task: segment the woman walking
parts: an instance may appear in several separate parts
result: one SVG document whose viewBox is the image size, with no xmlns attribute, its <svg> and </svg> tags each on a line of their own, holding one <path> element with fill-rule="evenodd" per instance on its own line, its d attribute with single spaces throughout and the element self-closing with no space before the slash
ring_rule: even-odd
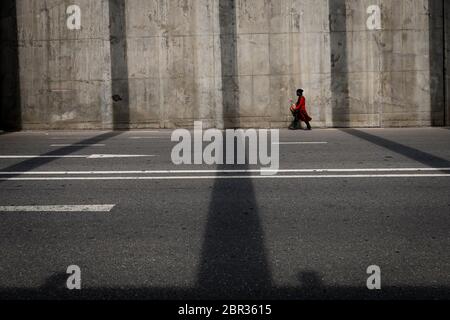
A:
<svg viewBox="0 0 450 320">
<path fill-rule="evenodd" d="M 312 119 L 308 114 L 306 108 L 306 100 L 304 96 L 303 95 L 304 90 L 302 89 L 298 89 L 297 92 L 298 100 L 296 104 L 292 104 L 290 109 L 294 117 L 294 120 L 289 129 L 293 130 L 300 129 L 301 127 L 301 121 L 305 122 L 308 130 L 312 130 L 310 123 Z"/>
</svg>

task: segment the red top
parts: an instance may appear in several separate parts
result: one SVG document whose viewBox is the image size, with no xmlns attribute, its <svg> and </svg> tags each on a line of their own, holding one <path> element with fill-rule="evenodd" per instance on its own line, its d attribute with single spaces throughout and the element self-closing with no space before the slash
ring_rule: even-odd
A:
<svg viewBox="0 0 450 320">
<path fill-rule="evenodd" d="M 296 104 L 295 110 L 307 111 L 306 110 L 306 100 L 304 96 L 302 96 L 302 98 L 301 96 Z"/>
<path fill-rule="evenodd" d="M 294 110 L 299 111 L 299 118 L 301 121 L 308 122 L 312 120 L 312 119 L 308 114 L 306 108 L 306 100 L 304 96 L 300 97 L 294 109 Z"/>
</svg>

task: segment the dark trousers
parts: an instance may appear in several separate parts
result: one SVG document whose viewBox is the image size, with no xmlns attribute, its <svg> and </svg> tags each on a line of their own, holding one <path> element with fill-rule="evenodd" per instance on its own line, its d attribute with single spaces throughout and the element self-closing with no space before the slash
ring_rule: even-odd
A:
<svg viewBox="0 0 450 320">
<path fill-rule="evenodd" d="M 301 129 L 301 124 L 300 115 L 299 111 L 292 111 L 292 112 L 294 119 L 290 127 L 288 128 L 293 129 Z M 311 130 L 311 126 L 309 122 L 308 121 L 304 121 L 306 125 L 308 130 Z"/>
</svg>

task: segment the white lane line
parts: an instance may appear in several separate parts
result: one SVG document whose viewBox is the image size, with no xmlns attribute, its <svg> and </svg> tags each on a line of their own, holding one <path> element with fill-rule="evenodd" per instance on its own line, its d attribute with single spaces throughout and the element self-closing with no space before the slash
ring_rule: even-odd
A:
<svg viewBox="0 0 450 320">
<path fill-rule="evenodd" d="M 269 173 L 316 173 L 339 172 L 420 172 L 443 171 L 450 171 L 450 167 L 445 168 L 425 167 L 423 168 L 362 168 L 340 169 L 281 169 L 277 170 L 265 169 L 250 169 L 234 170 L 230 169 L 216 170 L 140 170 L 118 171 L 16 171 L 10 172 L 4 171 L 0 171 L 0 175 L 92 175 L 127 174 L 195 174 L 218 173 L 262 173 L 260 172 Z"/>
<path fill-rule="evenodd" d="M 49 146 L 54 147 L 103 147 L 106 145 L 104 144 L 52 144 Z"/>
<path fill-rule="evenodd" d="M 254 175 L 232 176 L 150 176 L 138 177 L 134 176 L 128 177 L 123 176 L 107 177 L 30 177 L 26 177 L 0 178 L 0 181 L 58 181 L 63 180 L 67 181 L 72 180 L 198 180 L 231 179 L 304 179 L 349 178 L 403 178 L 446 177 L 450 177 L 450 174 L 356 174 L 354 175 L 276 175 L 270 176 Z"/>
<path fill-rule="evenodd" d="M 144 157 L 156 157 L 156 155 L 141 155 L 111 154 L 94 154 L 90 155 L 0 155 L 0 159 L 21 159 L 44 158 L 77 158 L 94 159 L 117 158 L 121 158 Z"/>
<path fill-rule="evenodd" d="M 125 158 L 142 157 L 156 157 L 156 155 L 129 155 L 123 154 L 125 155 L 106 154 L 95 154 L 88 156 L 87 159 L 112 158 Z"/>
<path fill-rule="evenodd" d="M 133 140 L 144 139 L 158 139 L 167 138 L 165 137 L 158 137 L 152 136 L 154 137 L 129 137 L 129 139 L 135 139 Z"/>
<path fill-rule="evenodd" d="M 307 144 L 305 145 L 312 144 L 328 144 L 328 142 L 276 142 L 272 144 L 285 145 L 302 145 Z"/>
<path fill-rule="evenodd" d="M 41 158 L 86 158 L 90 155 L 0 155 L 0 159 L 22 159 Z"/>
<path fill-rule="evenodd" d="M 74 138 L 49 138 L 49 140 L 58 141 L 59 141 L 63 140 L 67 142 L 68 141 L 70 141 Z M 76 142 L 72 142 L 75 143 L 80 142 L 78 141 L 74 141 Z"/>
<path fill-rule="evenodd" d="M 0 206 L 0 212 L 110 212 L 115 205 L 41 205 L 35 205 L 31 206 Z"/>
</svg>

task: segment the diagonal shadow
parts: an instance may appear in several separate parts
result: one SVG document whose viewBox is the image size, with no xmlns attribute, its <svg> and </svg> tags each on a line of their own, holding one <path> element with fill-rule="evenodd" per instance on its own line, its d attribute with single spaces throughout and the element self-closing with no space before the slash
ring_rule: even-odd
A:
<svg viewBox="0 0 450 320">
<path fill-rule="evenodd" d="M 382 147 L 418 162 L 430 167 L 443 168 L 450 167 L 450 161 L 445 159 L 428 153 L 415 148 L 410 147 L 393 141 L 358 130 L 354 129 L 339 129 L 343 132 Z M 448 173 L 448 171 L 441 171 L 444 173 Z"/>
<path fill-rule="evenodd" d="M 121 132 L 115 132 L 109 132 L 92 137 L 78 142 L 73 145 L 56 149 L 46 153 L 40 155 L 43 156 L 60 156 L 69 155 L 76 152 L 86 148 L 85 146 L 80 146 L 76 144 L 88 145 L 91 144 L 96 144 L 103 141 L 121 134 Z M 0 171 L 11 172 L 19 172 L 30 171 L 54 161 L 59 158 L 31 158 L 22 162 L 0 169 Z M 8 178 L 14 177 L 19 175 L 9 175 Z"/>
</svg>

